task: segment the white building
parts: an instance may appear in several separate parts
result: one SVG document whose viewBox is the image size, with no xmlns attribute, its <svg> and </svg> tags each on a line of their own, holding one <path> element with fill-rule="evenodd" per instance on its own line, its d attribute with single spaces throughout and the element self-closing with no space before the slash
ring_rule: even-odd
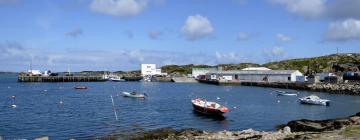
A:
<svg viewBox="0 0 360 140">
<path fill-rule="evenodd" d="M 241 70 L 239 71 L 220 71 L 207 73 L 206 77 L 205 78 L 209 80 L 224 80 L 230 82 L 296 82 L 297 80 L 297 76 L 303 76 L 303 75 L 300 71 L 296 70 Z"/>
<path fill-rule="evenodd" d="M 198 78 L 198 76 L 202 75 L 206 75 L 206 73 L 213 72 L 219 71 L 218 70 L 218 68 L 216 67 L 211 67 L 207 68 L 192 68 L 192 75 L 194 78 Z"/>
<path fill-rule="evenodd" d="M 149 75 L 163 75 L 163 73 L 161 73 L 161 69 L 157 69 L 156 66 L 156 64 L 141 64 L 141 72 L 142 76 Z"/>
</svg>

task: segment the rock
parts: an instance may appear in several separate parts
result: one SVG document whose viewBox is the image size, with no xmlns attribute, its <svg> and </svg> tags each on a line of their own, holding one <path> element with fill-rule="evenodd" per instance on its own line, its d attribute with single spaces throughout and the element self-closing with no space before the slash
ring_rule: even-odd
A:
<svg viewBox="0 0 360 140">
<path fill-rule="evenodd" d="M 334 129 L 340 129 L 345 126 L 348 125 L 352 124 L 350 120 L 348 119 L 338 119 L 334 121 L 333 125 Z"/>
<path fill-rule="evenodd" d="M 350 117 L 350 119 L 352 122 L 353 123 L 356 125 L 360 125 L 360 116 L 354 116 Z"/>
<path fill-rule="evenodd" d="M 285 126 L 283 129 L 283 133 L 287 134 L 291 133 L 291 128 L 289 126 Z"/>
</svg>

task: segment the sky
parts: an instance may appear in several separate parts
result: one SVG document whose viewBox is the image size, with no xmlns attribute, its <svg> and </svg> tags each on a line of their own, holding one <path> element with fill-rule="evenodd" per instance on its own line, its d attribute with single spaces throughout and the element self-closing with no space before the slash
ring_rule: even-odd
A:
<svg viewBox="0 0 360 140">
<path fill-rule="evenodd" d="M 263 63 L 288 59 L 310 57 L 332 54 L 336 53 L 337 49 L 342 53 L 360 53 L 360 0 L 354 0 L 198 0 L 63 0 L 59 1 L 49 0 L 0 0 L 0 71 L 27 71 L 31 62 L 33 69 L 59 71 L 65 71 L 69 68 L 71 71 L 100 70 L 118 71 L 139 70 L 142 63 L 153 63 L 159 66 L 174 64 L 178 65 L 187 64 L 203 64 L 212 65 L 228 63 L 236 64 L 241 63 Z"/>
</svg>

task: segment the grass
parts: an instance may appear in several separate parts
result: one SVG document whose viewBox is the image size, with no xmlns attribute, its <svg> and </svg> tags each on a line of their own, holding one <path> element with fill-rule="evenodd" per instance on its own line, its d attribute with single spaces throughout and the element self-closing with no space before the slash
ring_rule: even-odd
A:
<svg viewBox="0 0 360 140">
<path fill-rule="evenodd" d="M 360 126 L 350 126 L 346 127 L 342 132 L 341 130 L 340 135 L 342 135 L 348 137 L 352 137 L 356 136 L 360 137 Z"/>
</svg>

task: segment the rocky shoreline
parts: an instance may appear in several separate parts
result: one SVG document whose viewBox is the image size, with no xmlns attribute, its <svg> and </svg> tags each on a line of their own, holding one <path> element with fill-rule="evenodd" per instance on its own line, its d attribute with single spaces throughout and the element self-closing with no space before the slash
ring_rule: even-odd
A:
<svg viewBox="0 0 360 140">
<path fill-rule="evenodd" d="M 168 128 L 160 129 L 147 132 L 135 134 L 125 137 L 110 136 L 102 139 L 133 139 L 137 140 L 148 139 L 164 139 L 169 140 L 186 139 L 215 140 L 221 139 L 226 140 L 230 139 L 249 140 L 281 140 L 304 139 L 308 139 L 327 140 L 329 139 L 334 140 L 343 139 L 347 139 L 351 140 L 360 139 L 360 112 L 356 114 L 345 118 L 332 119 L 324 120 L 308 120 L 304 119 L 291 121 L 286 124 L 279 126 L 279 130 L 275 132 L 258 131 L 251 129 L 240 131 L 225 131 L 211 132 L 194 129 L 188 129 L 176 130 Z"/>
<path fill-rule="evenodd" d="M 307 86 L 310 90 L 317 91 L 322 91 L 332 93 L 341 94 L 356 95 L 360 95 L 360 83 L 358 82 L 354 82 L 350 83 L 339 83 L 335 84 L 327 83 L 319 83 L 307 85 Z"/>
<path fill-rule="evenodd" d="M 347 83 L 343 82 L 339 83 L 316 83 L 312 84 L 304 83 L 269 83 L 263 82 L 259 83 L 253 82 L 247 82 L 227 83 L 217 83 L 205 82 L 209 84 L 226 85 L 233 85 L 252 86 L 264 87 L 279 88 L 287 89 L 304 90 L 322 92 L 327 92 L 333 94 L 338 94 L 355 95 L 359 96 L 360 94 L 360 82 L 351 82 Z"/>
</svg>

